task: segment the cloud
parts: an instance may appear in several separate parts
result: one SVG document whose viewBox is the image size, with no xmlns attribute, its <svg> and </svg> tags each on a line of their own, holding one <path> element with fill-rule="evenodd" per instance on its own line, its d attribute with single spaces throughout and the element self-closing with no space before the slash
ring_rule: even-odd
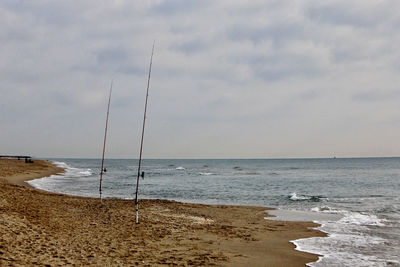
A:
<svg viewBox="0 0 400 267">
<path fill-rule="evenodd" d="M 397 102 L 400 52 L 398 51 L 400 18 L 397 11 L 400 5 L 397 1 L 267 1 L 255 0 L 250 2 L 230 1 L 203 1 L 125 0 L 105 1 L 83 0 L 78 4 L 68 1 L 3 1 L 0 5 L 0 63 L 1 123 L 0 142 L 4 153 L 31 154 L 43 156 L 99 157 L 108 91 L 111 79 L 115 80 L 111 109 L 108 155 L 114 157 L 135 157 L 139 139 L 151 45 L 156 39 L 156 47 L 151 85 L 146 157 L 257 157 L 330 156 L 327 151 L 339 148 L 337 156 L 370 155 L 359 153 L 360 140 L 365 140 L 366 151 L 374 151 L 370 136 L 363 138 L 357 136 L 373 130 L 377 138 L 385 136 L 385 131 L 399 133 Z M 397 140 L 388 138 L 380 151 L 392 153 L 391 144 Z"/>
<path fill-rule="evenodd" d="M 161 1 L 155 2 L 155 4 L 150 8 L 150 12 L 153 12 L 159 15 L 168 16 L 168 17 L 177 15 L 190 13 L 199 12 L 199 9 L 212 3 L 212 2 L 205 0 L 206 1 L 186 0 L 172 0 L 170 1 Z"/>
</svg>

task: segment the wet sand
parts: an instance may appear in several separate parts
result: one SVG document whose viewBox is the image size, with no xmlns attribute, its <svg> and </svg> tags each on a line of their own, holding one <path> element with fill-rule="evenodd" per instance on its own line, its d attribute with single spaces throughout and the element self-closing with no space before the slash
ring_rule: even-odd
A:
<svg viewBox="0 0 400 267">
<path fill-rule="evenodd" d="M 36 160 L 32 163 L 25 163 L 24 159 L 18 160 L 14 159 L 0 158 L 0 180 L 7 181 L 11 183 L 27 187 L 31 187 L 26 181 L 38 178 L 51 176 L 53 174 L 62 173 L 64 170 L 52 164 L 51 162 L 42 160 Z"/>
<path fill-rule="evenodd" d="M 318 259 L 317 255 L 296 251 L 289 241 L 300 238 L 325 235 L 321 232 L 311 229 L 315 224 L 307 222 L 289 222 L 265 220 L 267 207 L 230 206 L 190 204 L 161 200 L 140 200 L 140 224 L 135 224 L 134 201 L 115 199 L 106 199 L 101 206 L 98 199 L 68 196 L 40 191 L 27 186 L 24 180 L 46 176 L 63 171 L 47 162 L 35 160 L 33 164 L 13 162 L 0 159 L 0 266 L 30 266 L 34 265 L 51 266 L 67 265 L 78 266 L 202 266 L 301 266 Z"/>
</svg>

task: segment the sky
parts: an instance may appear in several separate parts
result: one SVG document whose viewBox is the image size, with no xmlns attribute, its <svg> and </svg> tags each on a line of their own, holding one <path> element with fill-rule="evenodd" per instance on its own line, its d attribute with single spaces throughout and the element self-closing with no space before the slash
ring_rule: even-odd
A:
<svg viewBox="0 0 400 267">
<path fill-rule="evenodd" d="M 283 158 L 400 156 L 400 0 L 323 0 L 254 0 L 250 1 L 224 0 L 82 0 L 78 1 L 62 0 L 1 0 L 0 6 L 0 154 L 20 154 L 41 157 L 101 158 L 109 87 L 114 79 L 106 153 L 107 158 L 138 158 L 151 45 L 155 44 L 143 157 L 148 158 Z"/>
</svg>

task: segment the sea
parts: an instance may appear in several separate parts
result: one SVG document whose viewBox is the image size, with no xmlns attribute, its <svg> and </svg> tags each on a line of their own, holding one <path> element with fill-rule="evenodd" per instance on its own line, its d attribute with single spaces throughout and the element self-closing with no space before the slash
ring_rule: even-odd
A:
<svg viewBox="0 0 400 267">
<path fill-rule="evenodd" d="M 400 158 L 326 158 L 324 159 L 144 159 L 141 168 L 145 172 L 144 179 L 140 178 L 139 199 L 164 199 L 195 203 L 262 206 L 276 208 L 276 214 L 280 219 L 309 220 L 321 225 L 315 229 L 325 232 L 329 236 L 292 240 L 298 250 L 321 255 L 318 261 L 308 266 L 400 266 Z M 99 176 L 101 163 L 101 159 L 49 159 L 57 165 L 66 169 L 66 173 L 29 181 L 31 185 L 42 190 L 80 196 L 99 197 Z M 123 159 L 105 159 L 107 171 L 103 176 L 103 197 L 112 198 L 133 199 L 135 195 L 137 170 L 137 160 Z"/>
</svg>

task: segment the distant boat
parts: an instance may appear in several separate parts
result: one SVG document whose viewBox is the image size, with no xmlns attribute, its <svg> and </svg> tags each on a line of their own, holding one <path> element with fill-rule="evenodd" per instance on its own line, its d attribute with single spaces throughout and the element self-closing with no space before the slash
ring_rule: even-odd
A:
<svg viewBox="0 0 400 267">
<path fill-rule="evenodd" d="M 104 139 L 102 157 L 100 174 L 99 191 L 99 196 L 101 204 L 102 202 L 102 183 L 103 173 L 106 172 L 107 172 L 107 170 L 104 166 L 104 159 L 105 155 L 106 141 L 108 125 L 109 114 L 111 97 L 113 84 L 113 80 L 112 79 L 111 83 L 109 95 L 107 111 L 105 127 Z"/>
</svg>

